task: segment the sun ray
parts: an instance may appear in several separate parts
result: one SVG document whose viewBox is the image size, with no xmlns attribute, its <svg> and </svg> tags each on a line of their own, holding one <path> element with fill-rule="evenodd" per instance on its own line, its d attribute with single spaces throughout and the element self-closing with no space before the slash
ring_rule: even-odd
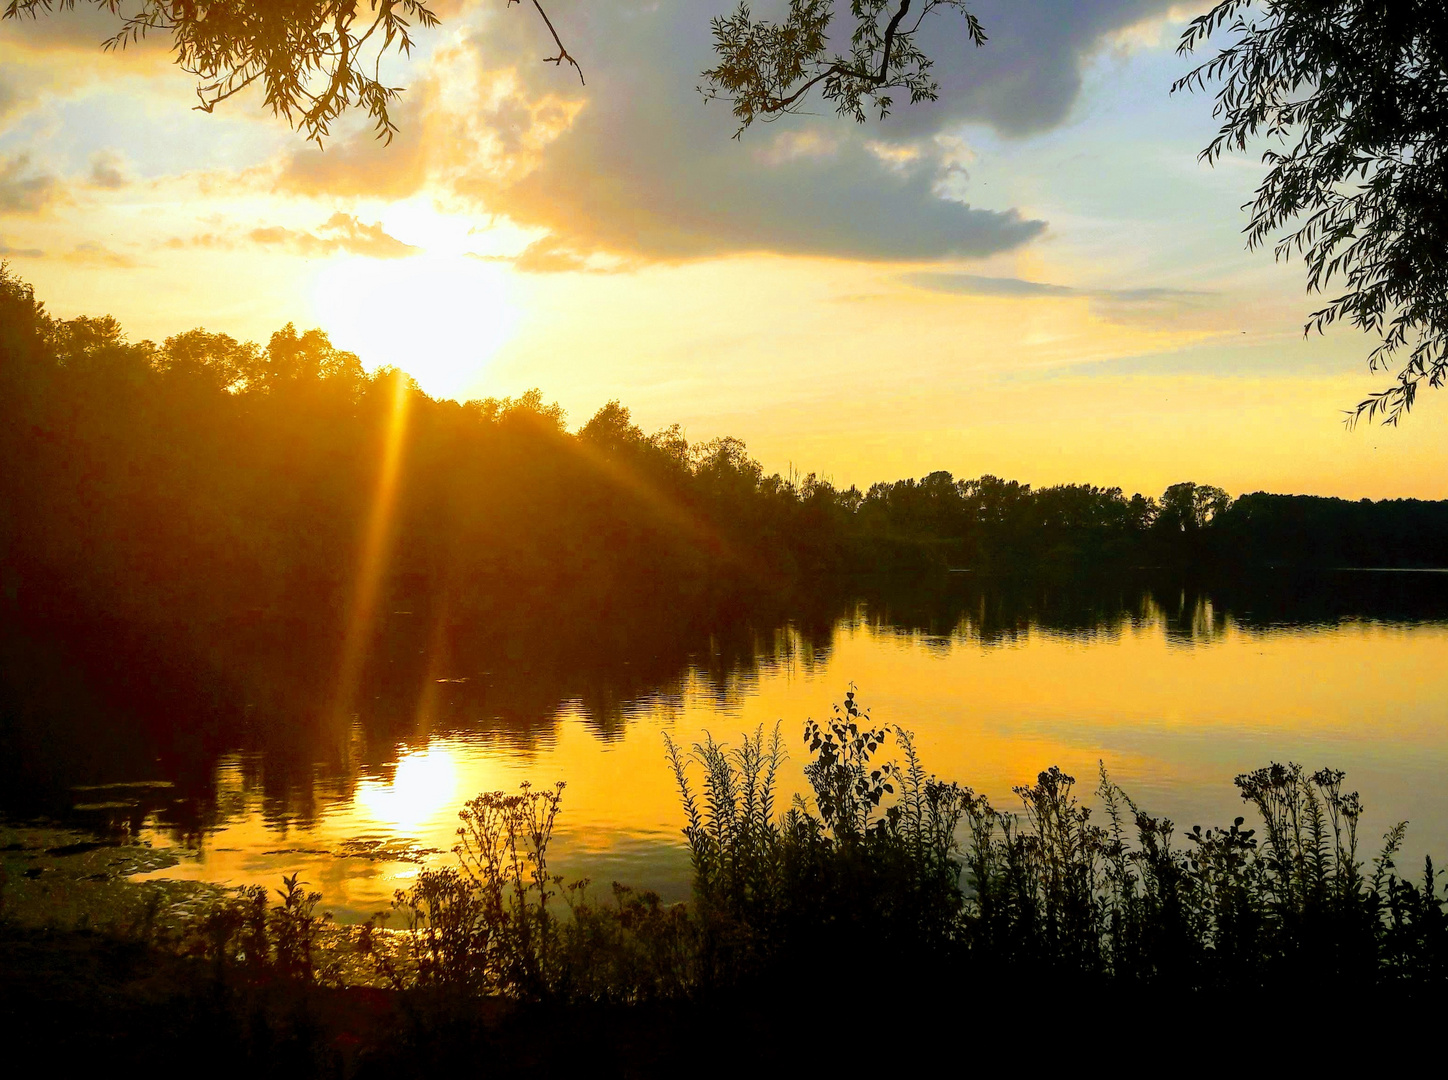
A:
<svg viewBox="0 0 1448 1080">
<path fill-rule="evenodd" d="M 410 401 L 413 390 L 410 380 L 400 372 L 391 376 L 392 400 L 383 443 L 381 462 L 371 508 L 364 529 L 357 567 L 357 575 L 342 648 L 332 712 L 335 717 L 350 713 L 371 637 L 392 535 L 392 528 L 408 421 Z"/>
</svg>

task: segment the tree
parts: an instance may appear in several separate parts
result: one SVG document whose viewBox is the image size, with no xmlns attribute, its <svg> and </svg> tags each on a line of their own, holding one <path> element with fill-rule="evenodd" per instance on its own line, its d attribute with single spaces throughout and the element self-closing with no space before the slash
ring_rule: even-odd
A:
<svg viewBox="0 0 1448 1080">
<path fill-rule="evenodd" d="M 365 108 L 381 138 L 389 141 L 396 129 L 388 109 L 402 91 L 381 82 L 381 63 L 389 53 L 409 55 L 414 45 L 414 28 L 432 29 L 440 22 L 426 0 L 290 0 L 286 3 L 258 3 L 253 0 L 141 0 L 126 13 L 122 0 L 89 0 L 92 5 L 119 19 L 119 29 L 103 43 L 106 50 L 124 48 L 156 33 L 171 35 L 176 65 L 197 78 L 198 109 L 206 112 L 255 83 L 262 84 L 265 105 L 320 146 L 333 121 L 352 108 Z M 12 19 L 73 10 L 77 0 L 9 0 L 2 17 Z M 559 50 L 544 62 L 573 65 L 582 80 L 582 69 L 564 46 L 539 0 L 531 0 Z M 506 0 L 509 7 L 523 0 Z"/>
<path fill-rule="evenodd" d="M 916 40 L 927 18 L 941 8 L 963 17 L 971 40 L 978 48 L 987 41 L 983 26 L 960 0 L 923 0 L 911 18 L 913 0 L 850 0 L 850 12 L 853 23 L 848 54 L 829 51 L 827 35 L 835 14 L 835 0 L 791 0 L 784 22 L 755 21 L 747 3 L 743 1 L 733 15 L 714 19 L 711 23 L 719 64 L 703 73 L 706 85 L 700 88 L 706 99 L 727 99 L 740 123 L 736 138 L 757 119 L 771 120 L 798 110 L 816 85 L 838 113 L 864 123 L 870 111 L 884 118 L 894 105 L 892 91 L 904 90 L 912 103 L 937 100 L 939 86 L 930 75 L 932 63 Z"/>
<path fill-rule="evenodd" d="M 1221 488 L 1189 482 L 1183 482 L 1169 486 L 1162 496 L 1156 523 L 1158 527 L 1168 532 L 1192 532 L 1204 527 L 1231 505 L 1230 496 Z"/>
<path fill-rule="evenodd" d="M 1188 25 L 1177 51 L 1190 55 L 1220 32 L 1231 40 L 1212 57 L 1178 81 L 1173 90 L 1201 89 L 1219 81 L 1214 112 L 1222 126 L 1200 157 L 1210 163 L 1260 137 L 1272 143 L 1262 156 L 1269 169 L 1251 201 L 1248 246 L 1255 249 L 1285 226 L 1292 230 L 1274 242 L 1279 261 L 1298 254 L 1306 264 L 1309 293 L 1325 292 L 1338 278 L 1340 291 L 1308 321 L 1306 332 L 1345 320 L 1380 339 L 1367 358 L 1371 371 L 1396 371 L 1396 384 L 1363 400 L 1349 415 L 1349 423 L 1365 415 L 1395 425 L 1412 406 L 1422 383 L 1439 388 L 1448 376 L 1448 134 L 1448 9 L 1438 0 L 1224 0 Z"/>
<path fill-rule="evenodd" d="M 440 22 L 428 0 L 290 0 L 287 4 L 263 4 L 245 0 L 140 0 L 129 15 L 120 0 L 88 0 L 117 19 L 120 26 L 103 47 L 123 48 L 156 33 L 170 35 L 177 65 L 197 78 L 198 109 L 207 112 L 256 82 L 263 86 L 265 105 L 321 146 L 334 120 L 352 108 L 366 108 L 379 137 L 389 141 L 396 130 L 389 109 L 403 89 L 382 83 L 380 65 L 388 53 L 410 55 L 415 28 L 432 29 Z M 770 120 L 799 110 L 815 87 L 841 113 L 863 122 L 872 111 L 885 118 L 894 106 L 893 91 L 905 91 L 912 102 L 936 100 L 939 87 L 931 75 L 932 62 L 917 42 L 928 17 L 942 9 L 962 17 L 971 40 L 979 47 L 987 40 L 982 25 L 960 0 L 850 0 L 850 45 L 846 54 L 828 50 L 828 32 L 835 16 L 835 0 L 791 0 L 784 22 L 755 21 L 746 2 L 731 15 L 711 20 L 718 64 L 703 73 L 705 98 L 728 100 L 740 124 L 736 137 L 757 119 Z M 73 10 L 77 0 L 8 0 L 2 18 L 13 19 Z M 543 62 L 571 65 L 583 81 L 582 67 L 566 48 L 540 0 L 530 0 L 558 51 Z M 505 0 L 508 7 L 525 0 Z"/>
</svg>

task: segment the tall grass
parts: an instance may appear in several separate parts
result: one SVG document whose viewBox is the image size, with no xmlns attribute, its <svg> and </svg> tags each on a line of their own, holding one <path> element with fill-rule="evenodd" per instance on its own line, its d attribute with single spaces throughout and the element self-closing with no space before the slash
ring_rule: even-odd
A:
<svg viewBox="0 0 1448 1080">
<path fill-rule="evenodd" d="M 1359 858 L 1360 797 L 1343 789 L 1344 773 L 1274 764 L 1235 778 L 1241 796 L 1261 820 L 1260 834 L 1239 816 L 1228 828 L 1193 828 L 1178 838 L 1173 822 L 1145 813 L 1102 767 L 1096 791 L 1104 814 L 1099 823 L 1078 795 L 1075 779 L 1054 766 L 1014 791 L 1018 808 L 1002 812 L 974 790 L 927 775 L 908 731 L 872 722 L 851 691 L 826 723 L 805 724 L 806 776 L 813 795 L 774 815 L 775 782 L 783 755 L 778 726 L 767 742 L 762 728 L 732 750 L 707 737 L 687 753 L 668 740 L 667 754 L 679 786 L 695 877 L 692 916 L 699 925 L 701 971 L 717 983 L 793 971 L 838 969 L 869 950 L 916 971 L 948 963 L 960 974 L 1015 981 L 1051 978 L 1182 990 L 1265 990 L 1304 978 L 1367 987 L 1442 988 L 1448 975 L 1448 921 L 1438 873 L 1428 859 L 1417 884 L 1398 877 L 1395 863 L 1406 825 L 1392 828 L 1369 866 Z M 904 761 L 881 760 L 892 740 Z"/>
</svg>

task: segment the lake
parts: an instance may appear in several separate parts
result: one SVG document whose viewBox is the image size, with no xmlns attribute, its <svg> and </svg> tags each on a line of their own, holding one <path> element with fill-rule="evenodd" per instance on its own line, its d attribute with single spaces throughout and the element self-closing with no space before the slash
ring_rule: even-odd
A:
<svg viewBox="0 0 1448 1080">
<path fill-rule="evenodd" d="M 782 771 L 785 796 L 803 791 L 804 720 L 825 717 L 852 685 L 876 721 L 911 729 L 929 770 L 982 791 L 1002 810 L 1019 807 L 1010 790 L 1055 763 L 1078 778 L 1081 796 L 1091 803 L 1101 762 L 1146 811 L 1172 818 L 1180 829 L 1253 817 L 1233 789 L 1233 776 L 1274 760 L 1345 769 L 1365 801 L 1365 858 L 1392 822 L 1411 822 L 1402 866 L 1413 871 L 1423 852 L 1448 852 L 1448 574 L 1347 572 L 1303 578 L 1284 574 L 1214 587 L 1141 582 L 1008 588 L 955 576 L 903 589 L 863 588 L 823 610 L 765 622 L 743 619 L 668 654 L 616 652 L 573 670 L 565 656 L 546 665 L 455 650 L 433 657 L 426 631 L 398 630 L 423 659 L 384 684 L 340 726 L 303 747 L 249 735 L 207 754 L 200 789 L 153 774 L 82 785 L 73 797 L 78 818 L 122 820 L 135 836 L 185 856 L 161 875 L 224 884 L 278 884 L 283 873 L 299 872 L 344 922 L 384 908 L 424 865 L 450 862 L 459 805 L 480 791 L 567 782 L 551 863 L 556 873 L 590 878 L 601 895 L 615 879 L 680 899 L 687 895 L 689 870 L 677 792 L 664 756 L 664 733 L 687 745 L 707 732 L 736 746 L 742 733 L 781 724 L 791 758 Z"/>
</svg>

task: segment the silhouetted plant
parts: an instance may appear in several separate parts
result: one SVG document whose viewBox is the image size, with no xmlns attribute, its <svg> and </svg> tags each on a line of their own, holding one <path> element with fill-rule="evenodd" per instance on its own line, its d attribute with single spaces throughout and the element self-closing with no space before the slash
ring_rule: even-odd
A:
<svg viewBox="0 0 1448 1080">
<path fill-rule="evenodd" d="M 268 915 L 273 945 L 273 962 L 277 971 L 284 976 L 311 980 L 315 977 L 314 952 L 319 923 L 330 919 L 329 913 L 319 917 L 313 913 L 322 896 L 317 892 L 305 892 L 295 873 L 283 878 L 284 888 L 278 891 L 282 903 L 273 907 Z"/>
<path fill-rule="evenodd" d="M 665 743 L 684 807 L 694 872 L 694 913 L 699 923 L 702 979 L 726 984 L 753 977 L 781 964 L 793 967 L 847 964 L 854 944 L 881 941 L 903 955 L 951 945 L 957 938 L 960 892 L 955 833 L 968 794 L 956 785 L 942 783 L 925 773 L 908 733 L 874 725 L 851 690 L 827 722 L 807 722 L 803 738 L 813 757 L 803 770 L 813 792 L 813 808 L 802 798 L 776 821 L 772 814 L 778 767 L 784 756 L 778 726 L 767 744 L 762 727 L 733 751 L 707 736 L 687 757 L 670 738 Z M 892 733 L 905 751 L 906 767 L 874 759 Z M 690 760 L 703 768 L 703 782 L 697 794 L 687 772 Z"/>
<path fill-rule="evenodd" d="M 233 968 L 254 976 L 273 974 L 309 982 L 317 980 L 316 953 L 321 926 L 332 919 L 330 913 L 316 914 L 315 910 L 322 897 L 319 892 L 306 892 L 297 874 L 283 877 L 283 888 L 276 890 L 281 902 L 269 907 L 267 890 L 260 886 L 242 887 L 236 898 L 213 904 L 200 925 L 201 947 L 216 963 L 219 975 Z"/>
<path fill-rule="evenodd" d="M 562 995 L 568 999 L 629 1004 L 658 999 L 673 999 L 687 996 L 697 988 L 698 924 L 683 904 L 665 905 L 654 891 L 637 892 L 615 881 L 612 886 L 614 904 L 593 905 L 587 898 L 585 882 L 571 887 L 565 894 L 573 918 L 564 927 L 562 947 L 565 955 Z"/>
<path fill-rule="evenodd" d="M 559 924 L 548 907 L 563 879 L 548 874 L 547 850 L 565 786 L 536 791 L 526 782 L 516 794 L 497 791 L 476 796 L 460 812 L 459 842 L 454 848 L 460 866 L 422 870 L 412 888 L 397 893 L 393 906 L 402 912 L 411 935 L 411 971 L 404 975 L 391 966 L 388 971 L 397 981 L 532 998 L 545 997 L 559 981 Z"/>
</svg>

